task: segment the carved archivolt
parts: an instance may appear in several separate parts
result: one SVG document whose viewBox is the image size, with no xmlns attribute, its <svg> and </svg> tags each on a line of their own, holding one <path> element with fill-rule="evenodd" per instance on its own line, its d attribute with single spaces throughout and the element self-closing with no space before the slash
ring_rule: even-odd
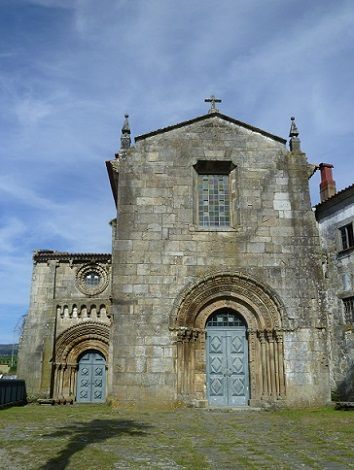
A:
<svg viewBox="0 0 354 470">
<path fill-rule="evenodd" d="M 73 363 L 77 362 L 78 356 L 84 351 L 88 349 L 98 349 L 105 357 L 107 360 L 109 341 L 109 328 L 107 325 L 100 322 L 86 322 L 79 325 L 76 325 L 66 330 L 57 338 L 55 360 L 56 363 L 64 363 L 68 362 Z"/>
<path fill-rule="evenodd" d="M 255 330 L 266 330 L 277 329 L 281 327 L 285 309 L 282 302 L 273 289 L 248 275 L 240 272 L 221 272 L 205 277 L 194 286 L 186 288 L 177 298 L 174 304 L 172 315 L 173 319 L 172 327 L 179 327 L 204 328 L 206 320 L 213 311 L 223 307 L 229 307 L 238 310 L 245 318 L 249 329 Z"/>
</svg>

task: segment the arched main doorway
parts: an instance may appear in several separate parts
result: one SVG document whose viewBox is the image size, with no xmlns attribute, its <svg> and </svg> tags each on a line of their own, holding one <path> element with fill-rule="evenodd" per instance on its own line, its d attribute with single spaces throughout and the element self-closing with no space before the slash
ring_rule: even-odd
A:
<svg viewBox="0 0 354 470">
<path fill-rule="evenodd" d="M 171 312 L 171 330 L 176 342 L 176 380 L 177 398 L 184 402 L 204 406 L 211 404 L 218 406 L 238 406 L 242 405 L 261 406 L 267 403 L 273 403 L 286 397 L 286 388 L 284 366 L 284 328 L 287 320 L 285 309 L 281 300 L 274 290 L 245 273 L 235 272 L 224 272 L 207 276 L 194 285 L 186 288 L 178 295 Z M 233 392 L 226 392 L 232 378 L 226 375 L 224 380 L 215 380 L 214 394 L 211 390 L 212 385 L 211 365 L 213 361 L 213 354 L 220 350 L 220 355 L 234 346 L 234 353 L 226 353 L 227 362 L 219 361 L 220 371 L 224 368 L 225 374 L 230 374 L 230 363 L 234 354 L 235 364 L 241 372 L 237 378 L 231 363 L 231 376 L 236 378 L 231 385 L 235 385 L 237 393 L 233 397 Z M 241 325 L 225 326 L 226 340 L 223 336 L 213 340 L 212 336 L 216 338 L 221 335 L 222 328 L 208 323 L 209 319 L 217 318 L 220 311 L 234 313 L 238 318 L 242 318 Z M 237 327 L 241 328 L 236 335 Z M 245 378 L 240 380 L 243 373 Z M 226 391 L 222 392 L 223 385 Z"/>
<path fill-rule="evenodd" d="M 99 351 L 93 350 L 89 350 L 82 354 L 78 361 L 77 384 L 77 389 L 76 398 L 77 402 L 88 403 L 101 403 L 105 401 L 106 369 L 106 362 L 104 356 Z"/>
<path fill-rule="evenodd" d="M 230 309 L 225 308 L 217 311 L 209 317 L 206 323 L 206 374 L 207 396 L 209 405 L 222 406 L 244 406 L 248 404 L 249 394 L 248 367 L 248 347 L 246 335 L 247 326 L 242 316 L 236 312 Z"/>
</svg>

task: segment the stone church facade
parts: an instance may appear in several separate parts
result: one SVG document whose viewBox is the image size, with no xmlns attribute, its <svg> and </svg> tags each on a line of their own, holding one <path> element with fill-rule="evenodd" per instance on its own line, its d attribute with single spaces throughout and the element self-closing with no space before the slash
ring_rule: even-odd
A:
<svg viewBox="0 0 354 470">
<path fill-rule="evenodd" d="M 212 98 L 210 111 L 204 115 L 136 137 L 132 146 L 127 116 L 122 130 L 121 149 L 113 160 L 106 162 L 118 217 L 112 222 L 112 254 L 74 254 L 40 250 L 34 254 L 34 268 L 30 309 L 21 339 L 19 376 L 25 378 L 30 393 L 52 397 L 59 401 L 98 402 L 113 398 L 120 403 L 157 404 L 180 402 L 196 406 L 230 406 L 309 405 L 325 403 L 330 399 L 330 344 L 319 232 L 310 201 L 308 180 L 315 170 L 302 151 L 294 118 L 291 123 L 289 151 L 284 139 L 220 113 Z"/>
</svg>

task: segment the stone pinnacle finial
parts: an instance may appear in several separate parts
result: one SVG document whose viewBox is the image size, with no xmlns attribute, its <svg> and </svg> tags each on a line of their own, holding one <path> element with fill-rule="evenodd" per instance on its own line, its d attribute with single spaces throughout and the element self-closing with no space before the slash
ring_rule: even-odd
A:
<svg viewBox="0 0 354 470">
<path fill-rule="evenodd" d="M 127 149 L 130 147 L 131 143 L 130 132 L 131 134 L 129 122 L 128 120 L 129 116 L 128 114 L 125 114 L 125 118 L 122 129 L 121 138 L 121 149 Z"/>
<path fill-rule="evenodd" d="M 298 129 L 295 122 L 295 117 L 291 117 L 291 126 L 289 134 L 289 137 L 298 137 L 299 133 Z"/>
<path fill-rule="evenodd" d="M 290 146 L 290 150 L 293 151 L 301 151 L 300 145 L 301 141 L 298 137 L 299 136 L 299 132 L 295 122 L 295 117 L 291 117 L 291 125 L 289 134 L 290 140 L 289 144 Z"/>
<path fill-rule="evenodd" d="M 222 101 L 221 99 L 217 99 L 213 94 L 210 98 L 203 100 L 206 102 L 211 103 L 211 106 L 208 112 L 209 114 L 212 113 L 217 113 L 220 111 L 216 108 L 215 103 L 221 103 Z"/>
</svg>

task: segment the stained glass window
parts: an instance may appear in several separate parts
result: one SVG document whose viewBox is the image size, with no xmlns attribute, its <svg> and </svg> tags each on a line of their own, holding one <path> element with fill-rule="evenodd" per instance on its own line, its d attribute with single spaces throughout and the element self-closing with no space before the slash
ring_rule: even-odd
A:
<svg viewBox="0 0 354 470">
<path fill-rule="evenodd" d="M 229 179 L 228 175 L 213 175 L 203 174 L 198 176 L 198 203 L 199 225 L 205 227 L 224 227 L 230 225 L 230 208 L 229 185 L 228 186 Z"/>
</svg>

